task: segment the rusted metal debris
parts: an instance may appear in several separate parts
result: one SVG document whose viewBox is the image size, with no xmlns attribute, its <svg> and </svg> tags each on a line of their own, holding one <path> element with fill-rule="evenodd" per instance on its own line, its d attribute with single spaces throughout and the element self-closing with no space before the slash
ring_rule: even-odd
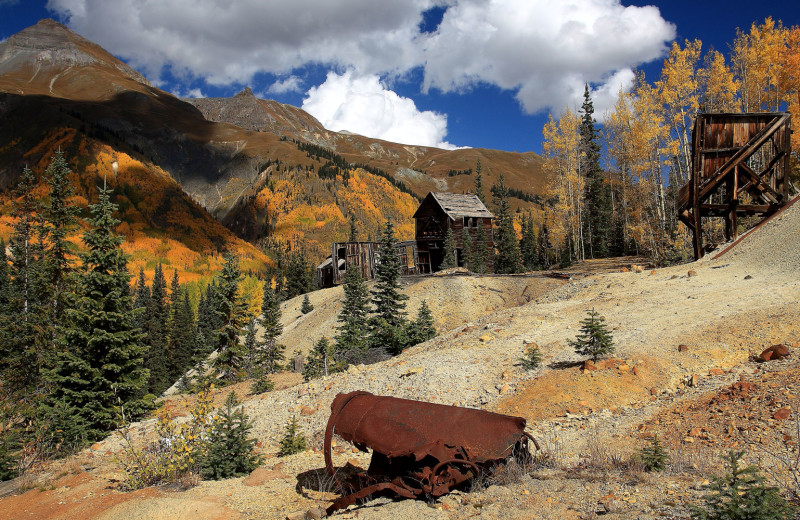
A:
<svg viewBox="0 0 800 520">
<path fill-rule="evenodd" d="M 324 453 L 327 472 L 338 481 L 331 459 L 331 441 L 334 433 L 363 451 L 373 450 L 372 458 L 368 470 L 352 476 L 340 483 L 343 495 L 326 510 L 328 514 L 351 505 L 357 500 L 381 491 L 389 491 L 404 498 L 437 497 L 444 495 L 482 473 L 490 472 L 500 464 L 515 458 L 523 462 L 530 458 L 527 441 L 532 440 L 538 451 L 539 446 L 535 439 L 524 431 L 526 424 L 525 418 L 502 415 L 481 410 L 375 395 L 362 391 L 337 395 L 331 406 L 331 415 L 325 432 Z"/>
</svg>

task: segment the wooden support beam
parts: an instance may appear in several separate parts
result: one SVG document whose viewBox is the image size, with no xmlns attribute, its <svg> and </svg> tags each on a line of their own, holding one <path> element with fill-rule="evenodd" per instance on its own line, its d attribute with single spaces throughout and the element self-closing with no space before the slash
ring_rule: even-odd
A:
<svg viewBox="0 0 800 520">
<path fill-rule="evenodd" d="M 777 205 L 782 201 L 783 196 L 772 189 L 772 187 L 763 182 L 762 178 L 757 174 L 748 166 L 743 163 L 738 165 L 738 170 L 743 172 L 750 177 L 753 186 L 749 189 L 756 189 L 764 195 L 768 195 L 773 200 L 769 201 Z"/>
</svg>

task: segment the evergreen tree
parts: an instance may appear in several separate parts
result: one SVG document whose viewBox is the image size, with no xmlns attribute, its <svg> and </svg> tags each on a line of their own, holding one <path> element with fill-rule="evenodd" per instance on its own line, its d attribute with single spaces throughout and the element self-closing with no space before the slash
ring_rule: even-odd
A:
<svg viewBox="0 0 800 520">
<path fill-rule="evenodd" d="M 299 453 L 307 449 L 306 439 L 302 432 L 295 416 L 293 416 L 286 426 L 286 432 L 280 442 L 280 448 L 278 454 L 279 457 L 287 456 Z"/>
<path fill-rule="evenodd" d="M 305 251 L 300 250 L 292 252 L 286 272 L 286 277 L 285 298 L 289 299 L 307 292 L 312 289 L 312 277 L 310 267 L 306 259 Z"/>
<path fill-rule="evenodd" d="M 528 270 L 534 270 L 539 268 L 539 257 L 537 247 L 537 241 L 532 214 L 529 212 L 523 217 L 522 226 L 522 237 L 520 241 L 520 248 L 523 266 Z"/>
<path fill-rule="evenodd" d="M 214 422 L 206 441 L 207 451 L 202 459 L 201 466 L 201 475 L 205 478 L 217 480 L 249 474 L 261 463 L 261 457 L 255 453 L 256 439 L 250 437 L 253 424 L 245 414 L 243 408 L 237 408 L 238 404 L 235 393 L 230 392 L 223 408 L 217 411 L 218 419 Z"/>
<path fill-rule="evenodd" d="M 328 376 L 331 373 L 336 372 L 338 368 L 334 358 L 334 348 L 329 341 L 327 337 L 323 337 L 318 340 L 306 361 L 303 370 L 303 376 L 305 381 L 315 378 Z"/>
<path fill-rule="evenodd" d="M 539 257 L 538 264 L 543 269 L 550 269 L 550 258 L 548 253 L 552 247 L 549 241 L 549 232 L 545 221 L 540 229 L 537 242 L 537 249 Z"/>
<path fill-rule="evenodd" d="M 595 362 L 600 356 L 612 354 L 614 352 L 613 339 L 605 324 L 605 318 L 592 309 L 588 314 L 590 315 L 581 322 L 581 333 L 577 336 L 575 340 L 569 342 L 570 346 L 574 348 L 575 352 L 584 356 L 591 356 Z"/>
<path fill-rule="evenodd" d="M 134 308 L 137 312 L 137 323 L 142 330 L 147 329 L 145 324 L 147 319 L 146 311 L 150 306 L 150 288 L 146 283 L 144 271 L 141 266 L 137 281 L 134 296 Z"/>
<path fill-rule="evenodd" d="M 348 242 L 357 242 L 357 232 L 355 216 L 352 212 L 349 218 L 349 233 Z"/>
<path fill-rule="evenodd" d="M 476 163 L 476 174 L 474 187 L 475 193 L 479 199 L 482 203 L 486 204 L 485 195 L 483 191 L 482 180 L 482 169 L 480 159 L 478 159 Z"/>
<path fill-rule="evenodd" d="M 481 224 L 478 229 L 476 243 L 476 248 L 473 271 L 480 274 L 483 274 L 489 271 L 490 263 L 490 256 L 492 253 L 489 249 L 484 228 Z"/>
<path fill-rule="evenodd" d="M 251 316 L 247 323 L 245 330 L 244 349 L 246 353 L 245 357 L 246 357 L 245 367 L 252 378 L 255 371 L 255 359 L 257 352 L 256 323 L 257 319 L 255 316 Z"/>
<path fill-rule="evenodd" d="M 452 227 L 448 227 L 445 237 L 443 248 L 444 252 L 444 257 L 440 267 L 441 270 L 451 269 L 457 266 L 456 253 L 456 244 L 453 232 Z"/>
<path fill-rule="evenodd" d="M 429 340 L 436 336 L 436 330 L 434 326 L 433 316 L 425 300 L 422 300 L 417 316 L 413 322 L 409 323 L 407 334 L 410 346 Z"/>
<path fill-rule="evenodd" d="M 280 322 L 281 316 L 280 305 L 277 296 L 268 280 L 264 286 L 261 310 L 261 325 L 264 330 L 262 341 L 257 346 L 258 350 L 255 361 L 257 367 L 264 373 L 268 374 L 277 372 L 281 367 L 285 357 L 284 352 L 286 348 L 277 341 L 284 328 Z"/>
<path fill-rule="evenodd" d="M 66 238 L 77 226 L 77 216 L 78 208 L 70 202 L 74 192 L 68 177 L 71 171 L 60 149 L 52 159 L 44 174 L 49 191 L 45 204 L 41 208 L 41 216 L 38 233 L 42 242 L 47 244 L 42 250 L 42 273 L 41 286 L 43 290 L 42 303 L 48 308 L 44 313 L 46 328 L 39 332 L 50 338 L 50 351 L 55 351 L 56 330 L 58 326 L 64 325 L 64 318 L 73 289 L 72 284 L 72 245 Z"/>
<path fill-rule="evenodd" d="M 739 464 L 744 452 L 730 451 L 725 458 L 729 472 L 722 477 L 713 477 L 711 483 L 707 487 L 712 493 L 705 498 L 705 508 L 693 507 L 692 518 L 702 520 L 791 520 L 797 509 L 781 497 L 777 488 L 766 486 L 756 467 L 750 466 L 742 468 Z"/>
<path fill-rule="evenodd" d="M 365 283 L 358 268 L 354 266 L 346 271 L 343 282 L 343 288 L 345 297 L 341 311 L 337 319 L 338 323 L 335 341 L 335 358 L 345 363 L 358 364 L 365 358 L 368 347 L 367 336 L 368 330 L 367 319 L 369 312 L 369 294 Z"/>
<path fill-rule="evenodd" d="M 530 344 L 525 347 L 524 353 L 520 360 L 520 365 L 526 370 L 532 370 L 537 368 L 541 365 L 542 359 L 542 354 L 537 344 Z"/>
<path fill-rule="evenodd" d="M 406 345 L 405 330 L 406 324 L 405 301 L 409 297 L 399 291 L 400 264 L 396 249 L 396 242 L 392 221 L 388 218 L 378 248 L 379 261 L 376 267 L 376 280 L 374 288 L 371 292 L 374 315 L 370 319 L 370 348 L 384 350 L 390 354 L 395 355 L 399 354 Z"/>
<path fill-rule="evenodd" d="M 469 270 L 474 270 L 475 258 L 475 253 L 473 249 L 473 244 L 471 235 L 469 229 L 465 227 L 463 230 L 462 241 L 463 266 Z"/>
<path fill-rule="evenodd" d="M 34 195 L 35 181 L 32 171 L 25 167 L 13 195 L 12 216 L 16 218 L 9 241 L 10 261 L 7 300 L 0 317 L 0 373 L 3 381 L 2 390 L 11 399 L 17 401 L 23 408 L 32 404 L 31 398 L 40 382 L 40 371 L 44 364 L 44 351 L 47 339 L 40 334 L 45 319 L 37 288 L 42 277 L 40 248 L 35 242 L 35 230 L 37 219 L 37 203 Z"/>
<path fill-rule="evenodd" d="M 217 331 L 224 325 L 223 316 L 223 311 L 221 308 L 221 298 L 220 289 L 217 284 L 217 278 L 214 278 L 206 289 L 199 303 L 197 317 L 199 342 L 194 361 L 199 362 L 203 360 L 215 349 L 217 337 Z"/>
<path fill-rule="evenodd" d="M 219 305 L 215 311 L 222 324 L 220 328 L 216 330 L 214 346 L 218 354 L 212 365 L 222 380 L 229 382 L 235 382 L 240 376 L 239 371 L 243 369 L 246 361 L 246 353 L 243 346 L 239 341 L 239 337 L 248 320 L 247 313 L 247 304 L 239 293 L 239 286 L 242 276 L 239 270 L 237 257 L 227 251 L 224 256 L 224 265 L 217 277 L 219 284 Z"/>
<path fill-rule="evenodd" d="M 493 199 L 497 209 L 496 219 L 497 227 L 495 245 L 497 253 L 494 263 L 494 272 L 501 274 L 518 273 L 521 269 L 521 257 L 517 238 L 510 206 L 508 189 L 504 181 L 504 177 L 501 173 L 498 183 L 492 187 Z"/>
<path fill-rule="evenodd" d="M 303 314 L 307 314 L 313 310 L 314 308 L 310 301 L 308 294 L 305 294 L 302 303 L 301 307 L 301 311 Z"/>
<path fill-rule="evenodd" d="M 167 361 L 167 324 L 168 318 L 167 305 L 166 282 L 161 264 L 159 262 L 155 268 L 148 305 L 145 309 L 145 315 L 143 332 L 145 344 L 148 346 L 145 357 L 145 367 L 149 370 L 148 391 L 158 396 L 172 384 L 169 380 Z"/>
<path fill-rule="evenodd" d="M 122 408 L 128 417 L 135 417 L 147 407 L 139 398 L 149 376 L 143 365 L 144 350 L 134 314 L 127 260 L 121 248 L 123 238 L 114 233 L 112 229 L 120 222 L 112 216 L 117 207 L 110 200 L 111 191 L 104 185 L 99 194 L 99 201 L 91 206 L 91 228 L 82 235 L 86 251 L 82 254 L 75 303 L 68 311 L 70 325 L 63 331 L 64 347 L 56 353 L 56 363 L 47 375 L 53 389 L 43 406 L 45 416 L 55 417 L 60 403 L 64 403 L 74 415 L 70 420 L 85 425 L 87 441 L 97 439 L 115 427 L 117 409 Z"/>
<path fill-rule="evenodd" d="M 580 135 L 581 151 L 580 170 L 585 178 L 584 227 L 583 240 L 591 258 L 608 257 L 610 247 L 612 215 L 611 192 L 609 184 L 605 182 L 604 176 L 600 166 L 600 154 L 601 150 L 593 116 L 594 110 L 587 83 L 585 84 L 584 101 L 581 109 L 582 117 L 579 131 Z"/>
<path fill-rule="evenodd" d="M 1 316 L 8 302 L 11 282 L 10 278 L 7 254 L 6 253 L 6 243 L 4 239 L 0 238 L 0 316 Z"/>
<path fill-rule="evenodd" d="M 639 450 L 637 454 L 638 458 L 644 467 L 645 471 L 649 472 L 656 471 L 656 472 L 664 470 L 669 457 L 666 450 L 661 444 L 657 435 L 654 435 L 650 441 L 649 445 Z"/>
<path fill-rule="evenodd" d="M 173 291 L 171 295 L 171 317 L 169 327 L 167 350 L 169 354 L 167 362 L 169 381 L 173 383 L 182 377 L 191 368 L 197 348 L 196 342 L 197 334 L 194 316 L 188 293 L 182 286 L 176 286 L 177 277 L 173 277 Z"/>
</svg>

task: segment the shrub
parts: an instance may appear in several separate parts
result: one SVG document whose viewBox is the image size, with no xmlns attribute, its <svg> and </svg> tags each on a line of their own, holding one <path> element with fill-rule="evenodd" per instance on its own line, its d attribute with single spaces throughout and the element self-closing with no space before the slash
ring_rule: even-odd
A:
<svg viewBox="0 0 800 520">
<path fill-rule="evenodd" d="M 278 453 L 280 457 L 296 454 L 306 450 L 307 448 L 305 438 L 294 415 L 291 419 L 286 426 L 286 432 L 280 443 L 280 449 Z"/>
<path fill-rule="evenodd" d="M 230 392 L 223 408 L 219 412 L 208 435 L 207 443 L 207 451 L 201 462 L 201 475 L 205 478 L 217 480 L 248 474 L 258 466 L 261 460 L 260 456 L 255 454 L 254 449 L 256 440 L 249 437 L 252 424 L 244 413 L 243 408 L 236 409 L 238 402 L 234 392 Z"/>
<path fill-rule="evenodd" d="M 795 512 L 795 508 L 782 498 L 778 492 L 777 488 L 764 486 L 763 478 L 759 476 L 757 467 L 751 466 L 740 468 L 740 460 L 745 453 L 730 451 L 725 458 L 729 471 L 722 477 L 714 477 L 712 483 L 705 487 L 713 492 L 705 497 L 705 508 L 693 506 L 692 518 L 703 520 L 789 520 Z"/>
<path fill-rule="evenodd" d="M 577 336 L 575 340 L 569 342 L 570 346 L 574 348 L 575 352 L 581 355 L 590 356 L 595 362 L 600 356 L 612 354 L 614 352 L 613 339 L 605 324 L 605 318 L 592 309 L 581 323 L 581 333 Z"/>
<path fill-rule="evenodd" d="M 533 370 L 539 367 L 542 361 L 542 355 L 538 345 L 534 343 L 526 346 L 523 356 L 521 357 L 519 361 L 522 367 L 527 370 Z"/>
<path fill-rule="evenodd" d="M 657 435 L 654 435 L 650 442 L 650 444 L 639 451 L 637 455 L 646 472 L 659 471 L 664 470 L 669 457 L 666 450 L 661 444 Z"/>
<path fill-rule="evenodd" d="M 259 394 L 269 392 L 273 390 L 275 386 L 272 380 L 265 375 L 261 375 L 256 378 L 251 387 L 251 394 Z"/>
</svg>

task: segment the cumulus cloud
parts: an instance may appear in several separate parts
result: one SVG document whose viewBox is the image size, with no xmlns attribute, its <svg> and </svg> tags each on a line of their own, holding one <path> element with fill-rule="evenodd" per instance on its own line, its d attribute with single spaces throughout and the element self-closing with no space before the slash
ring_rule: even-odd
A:
<svg viewBox="0 0 800 520">
<path fill-rule="evenodd" d="M 267 88 L 267 93 L 272 94 L 282 94 L 292 92 L 301 92 L 302 80 L 298 77 L 293 75 L 286 78 L 275 82 Z"/>
<path fill-rule="evenodd" d="M 264 91 L 275 94 L 300 91 L 304 68 L 310 65 L 340 72 L 308 93 L 308 104 L 322 110 L 319 98 L 335 104 L 324 111 L 341 114 L 329 120 L 347 123 L 352 131 L 368 134 L 371 127 L 384 133 L 382 121 L 425 124 L 424 131 L 399 131 L 403 135 L 423 134 L 434 139 L 443 139 L 444 115 L 420 116 L 426 113 L 404 107 L 403 98 L 393 99 L 374 77 L 398 79 L 413 77 L 409 72 L 423 71 L 422 91 L 465 92 L 475 85 L 488 84 L 514 92 L 523 110 L 529 113 L 579 106 L 585 82 L 593 86 L 598 117 L 614 102 L 620 87 L 631 81 L 632 68 L 663 56 L 676 28 L 664 20 L 655 6 L 623 6 L 619 0 L 413 0 L 394 1 L 354 0 L 134 0 L 48 0 L 47 6 L 76 31 L 122 57 L 157 85 L 167 67 L 171 77 L 188 82 L 202 77 L 210 85 L 252 84 L 255 74 L 268 73 L 280 78 Z M 346 103 L 331 95 L 335 88 L 341 93 L 344 77 L 351 87 L 366 79 L 375 79 L 371 93 L 352 94 Z M 381 117 L 368 117 L 364 128 L 357 129 L 354 114 L 370 100 L 381 100 Z M 439 26 L 421 33 L 424 14 L 434 7 L 446 8 Z M 393 110 L 417 116 L 402 119 L 390 116 Z"/>
<path fill-rule="evenodd" d="M 665 43 L 674 37 L 675 27 L 661 18 L 657 7 L 624 7 L 616 0 L 497 0 L 488 3 L 478 0 L 461 0 L 446 11 L 439 28 L 422 43 L 426 60 L 424 89 L 436 88 L 446 92 L 466 89 L 478 82 L 496 85 L 502 88 L 517 91 L 517 98 L 527 112 L 532 113 L 549 107 L 558 109 L 575 103 L 583 93 L 585 83 L 599 84 L 598 92 L 607 92 L 624 77 L 629 76 L 631 67 L 657 58 L 665 53 Z"/>
<path fill-rule="evenodd" d="M 358 76 L 351 69 L 342 74 L 330 72 L 322 85 L 309 89 L 302 108 L 318 119 L 326 128 L 336 131 L 344 130 L 367 136 L 400 143 L 453 149 L 454 146 L 444 141 L 447 125 L 446 115 L 430 111 L 419 111 L 413 100 L 400 96 L 382 85 L 377 75 Z"/>
<path fill-rule="evenodd" d="M 373 0 L 291 0 L 238 0 L 234 1 L 198 0 L 48 0 L 47 7 L 62 17 L 69 27 L 106 48 L 152 76 L 158 75 L 164 66 L 170 65 L 173 73 L 202 76 L 211 84 L 248 83 L 257 72 L 284 74 L 310 63 L 321 63 L 344 68 L 353 67 L 365 73 L 407 69 L 421 63 L 419 49 L 415 42 L 422 15 L 436 0 L 406 0 L 399 2 L 377 2 Z"/>
</svg>

